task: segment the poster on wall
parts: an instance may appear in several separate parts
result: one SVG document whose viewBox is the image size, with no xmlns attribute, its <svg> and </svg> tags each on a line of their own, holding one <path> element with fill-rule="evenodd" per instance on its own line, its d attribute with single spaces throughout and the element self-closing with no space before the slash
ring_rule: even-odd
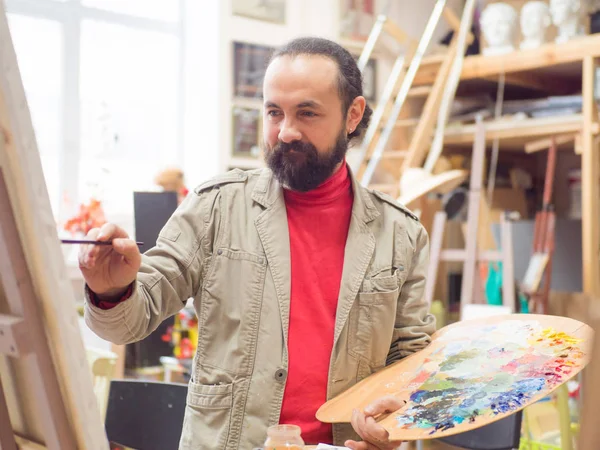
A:
<svg viewBox="0 0 600 450">
<path fill-rule="evenodd" d="M 232 126 L 233 130 L 232 141 L 232 156 L 236 157 L 258 159 L 261 155 L 260 143 L 261 135 L 261 111 L 258 109 L 235 106 L 233 110 Z"/>
<path fill-rule="evenodd" d="M 275 49 L 271 47 L 245 43 L 234 42 L 234 59 L 233 63 L 234 71 L 234 87 L 233 91 L 235 97 L 240 97 L 261 99 L 263 79 L 270 56 Z"/>
<path fill-rule="evenodd" d="M 285 24 L 286 0 L 232 0 L 232 11 L 234 15 L 265 21 L 272 22 L 278 24 Z"/>
<path fill-rule="evenodd" d="M 338 0 L 341 2 L 340 9 L 341 14 L 340 21 L 340 38 L 361 41 L 366 41 L 375 21 L 374 4 L 374 0 Z"/>
</svg>

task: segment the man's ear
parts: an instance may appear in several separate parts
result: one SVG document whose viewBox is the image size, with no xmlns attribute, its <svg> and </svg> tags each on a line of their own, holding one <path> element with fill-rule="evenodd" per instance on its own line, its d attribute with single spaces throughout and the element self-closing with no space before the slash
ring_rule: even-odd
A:
<svg viewBox="0 0 600 450">
<path fill-rule="evenodd" d="M 347 134 L 353 133 L 362 119 L 366 106 L 366 99 L 362 96 L 357 96 L 353 101 L 349 108 L 347 113 L 346 124 L 346 128 Z"/>
</svg>

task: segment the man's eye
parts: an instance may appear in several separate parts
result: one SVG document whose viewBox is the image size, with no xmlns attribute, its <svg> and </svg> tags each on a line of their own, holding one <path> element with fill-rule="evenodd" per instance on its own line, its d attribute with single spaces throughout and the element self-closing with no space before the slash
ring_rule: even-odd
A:
<svg viewBox="0 0 600 450">
<path fill-rule="evenodd" d="M 304 111 L 301 113 L 303 116 L 310 117 L 315 117 L 318 115 L 314 113 L 309 111 Z"/>
<path fill-rule="evenodd" d="M 271 116 L 275 116 L 279 115 L 279 111 L 273 110 L 267 112 L 267 115 Z"/>
</svg>

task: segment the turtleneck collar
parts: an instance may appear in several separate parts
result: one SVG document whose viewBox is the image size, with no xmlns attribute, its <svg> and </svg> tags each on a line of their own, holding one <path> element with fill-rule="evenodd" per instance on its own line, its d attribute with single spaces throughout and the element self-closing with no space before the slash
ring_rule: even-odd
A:
<svg viewBox="0 0 600 450">
<path fill-rule="evenodd" d="M 351 188 L 351 182 L 345 160 L 339 169 L 335 172 L 326 180 L 316 188 L 307 192 L 293 191 L 289 189 L 284 189 L 284 196 L 286 203 L 291 202 L 299 204 L 325 204 L 335 201 L 348 192 Z"/>
</svg>

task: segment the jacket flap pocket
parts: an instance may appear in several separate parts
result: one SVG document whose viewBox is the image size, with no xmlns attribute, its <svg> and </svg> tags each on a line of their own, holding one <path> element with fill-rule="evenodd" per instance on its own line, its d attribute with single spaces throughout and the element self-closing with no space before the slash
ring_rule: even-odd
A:
<svg viewBox="0 0 600 450">
<path fill-rule="evenodd" d="M 231 408 L 233 401 L 233 384 L 226 384 L 206 385 L 190 382 L 188 388 L 187 403 L 191 406 L 203 408 Z"/>
</svg>

